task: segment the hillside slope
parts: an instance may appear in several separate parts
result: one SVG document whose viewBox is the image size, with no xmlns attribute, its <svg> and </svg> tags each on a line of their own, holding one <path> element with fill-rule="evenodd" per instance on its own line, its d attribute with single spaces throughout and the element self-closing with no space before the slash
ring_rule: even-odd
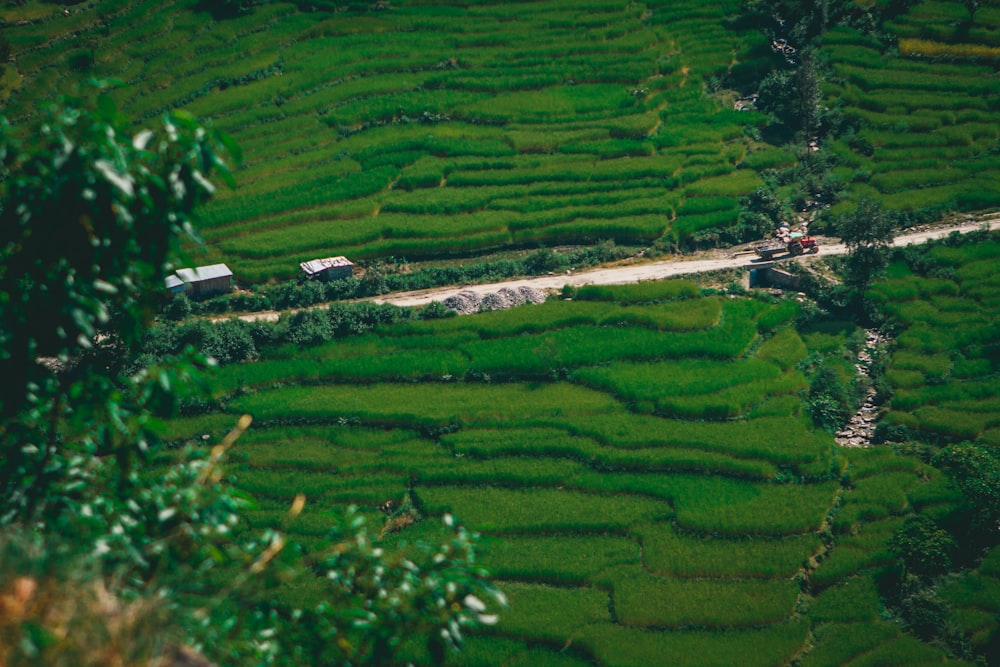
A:
<svg viewBox="0 0 1000 667">
<path fill-rule="evenodd" d="M 734 111 L 735 89 L 753 88 L 766 71 L 786 66 L 756 26 L 737 28 L 738 1 L 441 4 L 398 3 L 309 12 L 292 3 L 268 2 L 239 17 L 214 18 L 201 0 L 106 0 L 62 8 L 37 1 L 6 9 L 5 33 L 13 53 L 4 78 L 21 84 L 7 99 L 4 114 L 17 126 L 42 102 L 71 91 L 85 77 L 114 78 L 127 84 L 113 93 L 123 113 L 141 123 L 169 108 L 186 108 L 232 134 L 245 154 L 237 191 L 224 191 L 204 212 L 202 226 L 210 261 L 227 261 L 244 284 L 294 276 L 301 260 L 343 254 L 354 258 L 470 256 L 496 249 L 613 239 L 622 243 L 682 243 L 740 233 L 742 198 L 766 183 L 791 200 L 804 196 L 795 170 L 777 178 L 772 170 L 796 165 L 794 146 L 766 144 L 768 116 L 754 110 Z M 825 147 L 836 183 L 847 184 L 845 207 L 865 195 L 905 210 L 995 207 L 997 116 L 997 11 L 986 6 L 964 24 L 955 3 L 924 2 L 888 27 L 908 36 L 901 47 L 838 27 L 827 36 L 826 108 L 842 122 L 841 138 Z"/>
</svg>

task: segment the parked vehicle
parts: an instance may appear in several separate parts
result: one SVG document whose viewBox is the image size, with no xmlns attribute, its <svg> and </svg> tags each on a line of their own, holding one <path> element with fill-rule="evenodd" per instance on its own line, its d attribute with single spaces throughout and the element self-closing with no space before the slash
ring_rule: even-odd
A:
<svg viewBox="0 0 1000 667">
<path fill-rule="evenodd" d="M 757 255 L 763 259 L 768 260 L 774 259 L 778 255 L 787 254 L 792 257 L 808 253 L 813 254 L 818 253 L 819 247 L 814 237 L 801 235 L 797 236 L 791 235 L 782 239 L 774 239 L 754 246 L 753 248 Z"/>
</svg>

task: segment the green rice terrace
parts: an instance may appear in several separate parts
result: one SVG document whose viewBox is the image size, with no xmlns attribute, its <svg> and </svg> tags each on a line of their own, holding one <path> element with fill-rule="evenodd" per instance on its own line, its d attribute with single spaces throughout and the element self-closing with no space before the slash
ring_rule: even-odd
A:
<svg viewBox="0 0 1000 667">
<path fill-rule="evenodd" d="M 804 311 L 799 301 L 702 295 L 692 282 L 669 281 L 612 288 L 581 288 L 574 299 L 456 318 L 401 321 L 370 333 L 309 346 L 280 344 L 255 362 L 222 366 L 214 380 L 220 411 L 171 421 L 169 430 L 179 439 L 226 431 L 242 413 L 254 414 L 255 424 L 232 451 L 231 474 L 259 503 L 246 529 L 280 524 L 296 493 L 307 495 L 307 509 L 287 530 L 307 548 L 323 548 L 327 514 L 335 507 L 356 503 L 383 528 L 384 543 L 417 539 L 438 527 L 426 518 L 451 512 L 492 538 L 483 559 L 511 601 L 496 630 L 470 638 L 457 665 L 824 665 L 943 664 L 943 650 L 902 631 L 883 612 L 897 558 L 886 544 L 914 510 L 947 520 L 961 506 L 961 495 L 938 469 L 891 447 L 838 449 L 830 433 L 813 428 L 804 399 L 817 365 L 847 374 L 860 331 L 847 322 Z M 1000 241 L 958 247 L 936 247 L 919 266 L 949 270 L 951 280 L 915 275 L 901 258 L 873 293 L 892 300 L 901 344 L 886 375 L 894 388 L 888 423 L 907 426 L 910 452 L 921 442 L 980 440 L 994 447 L 1000 427 L 995 283 L 1000 271 Z M 994 550 L 981 569 L 950 579 L 940 593 L 950 604 L 949 618 L 979 653 L 995 640 L 1000 586 Z M 287 591 L 287 605 L 308 604 L 322 591 L 301 581 Z M 976 313 L 963 338 L 945 333 L 956 317 Z M 933 383 L 943 373 L 955 378 L 947 385 Z"/>
<path fill-rule="evenodd" d="M 1000 661 L 1000 560 L 996 464 L 1000 429 L 1000 235 L 981 233 L 889 252 L 886 274 L 848 299 L 840 284 L 786 293 L 713 286 L 682 280 L 571 289 L 542 303 L 466 316 L 361 303 L 282 313 L 278 322 L 159 321 L 147 338 L 149 356 L 211 339 L 234 354 L 207 373 L 208 394 L 165 422 L 166 464 L 182 446 L 218 442 L 245 413 L 254 423 L 229 451 L 225 473 L 255 501 L 233 530 L 235 540 L 275 528 L 313 555 L 329 544 L 330 518 L 356 505 L 387 550 L 445 534 L 438 517 L 451 515 L 487 538 L 479 557 L 509 601 L 497 624 L 478 630 L 445 665 L 528 667 L 999 665 Z M 185 110 L 231 135 L 243 156 L 234 188 L 222 188 L 198 214 L 203 246 L 187 249 L 198 263 L 226 262 L 244 288 L 295 279 L 301 260 L 339 255 L 364 263 L 470 264 L 531 249 L 615 244 L 662 253 L 756 240 L 786 218 L 832 235 L 859 204 L 875 204 L 901 227 L 1000 207 L 1000 6 L 985 2 L 837 2 L 847 17 L 817 33 L 815 53 L 788 47 L 797 37 L 747 19 L 746 8 L 797 3 L 596 0 L 539 2 L 212 2 L 208 0 L 91 0 L 66 6 L 33 0 L 3 3 L 0 109 L 17 135 L 50 102 L 91 78 L 121 80 L 109 97 L 137 129 L 169 110 Z M 879 408 L 874 447 L 838 447 L 835 434 L 861 406 L 870 387 Z M 270 600 L 286 617 L 323 601 L 323 578 L 298 577 Z M 415 665 L 436 663 L 416 637 L 402 651 Z M 865 328 L 881 329 L 887 344 L 867 350 Z M 210 572 L 225 592 L 231 571 Z M 826 260 L 829 274 L 844 269 L 844 260 Z"/>
<path fill-rule="evenodd" d="M 739 2 L 388 3 L 263 3 L 248 13 L 215 19 L 208 8 L 228 4 L 196 1 L 103 0 L 62 7 L 34 1 L 6 7 L 4 32 L 13 61 L 4 67 L 5 116 L 15 125 L 33 116 L 36 108 L 86 78 L 112 78 L 127 84 L 111 93 L 123 113 L 139 125 L 169 109 L 185 109 L 233 135 L 244 155 L 235 190 L 225 190 L 202 212 L 200 226 L 210 261 L 226 261 L 245 285 L 293 277 L 300 261 L 338 254 L 354 259 L 471 257 L 504 249 L 613 241 L 671 248 L 720 237 L 757 239 L 770 225 L 749 226 L 741 200 L 765 184 L 801 207 L 824 188 L 830 216 L 846 211 L 862 197 L 873 197 L 890 209 L 920 214 L 996 208 L 998 172 L 1000 9 L 983 4 L 970 24 L 961 2 L 920 2 L 903 14 L 892 14 L 882 33 L 836 26 L 823 37 L 821 160 L 797 147 L 789 132 L 751 104 L 737 112 L 736 97 L 750 95 L 765 72 L 784 64 L 757 26 L 736 20 Z M 795 168 L 803 154 L 829 171 L 813 185 Z"/>
</svg>

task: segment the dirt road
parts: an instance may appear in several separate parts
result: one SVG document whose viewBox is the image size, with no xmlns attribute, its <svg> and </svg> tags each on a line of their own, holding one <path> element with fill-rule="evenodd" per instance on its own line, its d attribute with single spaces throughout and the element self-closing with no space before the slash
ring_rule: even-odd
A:
<svg viewBox="0 0 1000 667">
<path fill-rule="evenodd" d="M 507 288 L 515 289 L 525 286 L 540 290 L 560 290 L 565 284 L 574 286 L 626 284 L 725 269 L 750 268 L 760 263 L 752 252 L 747 252 L 745 245 L 737 248 L 708 251 L 692 258 L 672 258 L 666 260 L 587 270 L 563 274 L 524 278 L 494 283 L 463 286 L 451 286 L 418 291 L 393 293 L 369 299 L 378 303 L 388 303 L 400 306 L 422 306 L 434 301 L 441 301 L 462 291 L 473 291 L 481 296 Z M 970 217 L 964 222 L 933 227 L 897 236 L 894 246 L 919 244 L 931 239 L 942 238 L 955 231 L 965 233 L 987 227 L 992 230 L 1000 228 L 1000 213 L 977 218 Z M 280 315 L 279 311 L 263 311 L 237 316 L 246 321 L 277 321 Z M 847 253 L 844 244 L 826 242 L 821 245 L 820 255 L 837 255 Z M 808 255 L 783 261 L 809 261 L 818 255 Z M 212 320 L 227 319 L 233 316 L 218 316 Z M 320 304 L 312 308 L 323 308 L 328 304 Z"/>
<path fill-rule="evenodd" d="M 690 274 L 745 267 L 750 268 L 759 263 L 752 252 L 735 252 L 731 248 L 728 255 L 723 251 L 712 251 L 708 257 L 674 259 L 546 276 L 524 278 L 501 282 L 460 287 L 456 286 L 411 292 L 394 293 L 373 298 L 375 302 L 406 306 L 421 306 L 434 301 L 441 301 L 461 291 L 472 291 L 482 296 L 506 288 L 516 289 L 525 286 L 540 290 L 558 290 L 565 286 L 626 284 Z M 955 231 L 966 233 L 988 226 L 991 230 L 1000 228 L 1000 214 L 991 217 L 899 235 L 895 240 L 894 246 L 919 244 L 931 239 L 942 238 Z M 838 255 L 846 253 L 846 246 L 838 243 L 824 243 L 819 251 L 823 255 Z M 790 261 L 808 261 L 818 256 L 805 255 Z"/>
</svg>

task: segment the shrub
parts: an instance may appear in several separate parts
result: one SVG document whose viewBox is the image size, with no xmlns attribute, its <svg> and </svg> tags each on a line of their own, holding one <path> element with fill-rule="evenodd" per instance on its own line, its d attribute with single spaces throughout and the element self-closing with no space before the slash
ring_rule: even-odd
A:
<svg viewBox="0 0 1000 667">
<path fill-rule="evenodd" d="M 951 568 L 953 555 L 957 546 L 954 539 L 931 519 L 923 514 L 919 514 L 908 519 L 902 527 L 889 542 L 889 548 L 902 559 L 908 571 L 920 575 L 930 575 L 943 573 Z"/>
<path fill-rule="evenodd" d="M 162 312 L 163 316 L 171 320 L 177 321 L 182 320 L 189 316 L 192 311 L 191 301 L 183 294 L 177 294 L 170 299 L 164 307 Z"/>
<path fill-rule="evenodd" d="M 291 342 L 298 345 L 315 345 L 333 338 L 335 331 L 334 327 L 328 314 L 320 310 L 300 310 L 292 314 L 289 320 L 287 339 Z"/>
</svg>

